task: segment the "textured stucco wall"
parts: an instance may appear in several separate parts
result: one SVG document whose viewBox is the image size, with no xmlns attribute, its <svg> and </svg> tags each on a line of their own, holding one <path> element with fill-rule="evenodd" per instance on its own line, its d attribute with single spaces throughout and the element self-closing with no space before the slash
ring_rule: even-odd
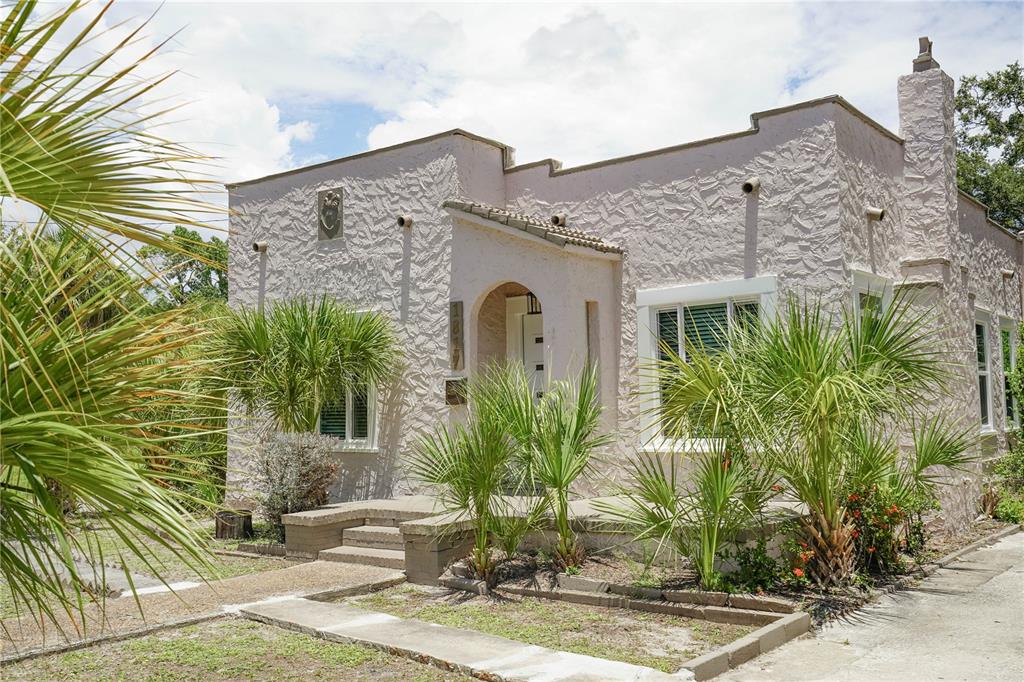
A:
<svg viewBox="0 0 1024 682">
<path fill-rule="evenodd" d="M 616 307 L 622 323 L 618 358 L 618 448 L 602 473 L 615 481 L 623 475 L 621 460 L 640 445 L 641 418 L 637 342 L 638 331 L 636 289 L 777 274 L 782 292 L 816 291 L 829 298 L 844 281 L 843 254 L 837 231 L 839 184 L 836 170 L 835 105 L 827 104 L 761 119 L 758 133 L 591 169 L 551 174 L 546 164 L 508 173 L 508 201 L 512 208 L 539 216 L 564 211 L 574 226 L 597 235 L 625 249 L 621 272 L 621 294 Z M 740 184 L 752 174 L 761 177 L 761 190 L 755 195 L 743 195 Z"/>
<path fill-rule="evenodd" d="M 344 467 L 335 494 L 340 498 L 387 496 L 410 487 L 397 461 L 414 437 L 448 416 L 443 397 L 443 378 L 448 375 L 448 310 L 451 261 L 451 219 L 441 203 L 466 193 L 462 183 L 471 178 L 475 189 L 497 200 L 503 154 L 498 148 L 456 134 L 232 188 L 229 253 L 230 305 L 256 306 L 264 295 L 267 304 L 287 297 L 333 295 L 359 309 L 383 311 L 393 319 L 406 361 L 392 384 L 380 388 L 378 396 L 378 452 L 339 454 Z M 326 242 L 317 240 L 315 205 L 316 191 L 339 186 L 344 187 L 344 237 Z M 245 496 L 251 435 L 234 419 L 229 445 L 229 484 L 239 496 Z M 402 231 L 394 222 L 398 213 L 414 216 L 414 227 Z M 253 240 L 266 240 L 270 245 L 264 256 L 251 251 Z"/>
</svg>

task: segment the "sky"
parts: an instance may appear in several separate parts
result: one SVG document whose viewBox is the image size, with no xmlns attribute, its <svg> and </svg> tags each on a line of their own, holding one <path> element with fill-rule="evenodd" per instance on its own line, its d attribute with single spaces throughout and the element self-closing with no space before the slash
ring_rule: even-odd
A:
<svg viewBox="0 0 1024 682">
<path fill-rule="evenodd" d="M 147 67 L 151 73 L 178 72 L 160 91 L 160 96 L 187 101 L 161 133 L 219 158 L 212 175 L 222 182 L 244 180 L 460 127 L 514 146 L 518 163 L 552 157 L 570 166 L 745 129 L 751 112 L 838 93 L 887 127 L 897 131 L 896 78 L 910 71 L 920 35 L 933 39 L 935 57 L 950 76 L 989 72 L 1024 57 L 1024 2 L 962 3 L 849 3 L 521 4 L 371 4 L 254 2 L 167 2 L 162 5 L 120 0 L 106 19 L 108 27 L 124 20 L 104 41 L 150 18 L 140 50 L 174 36 Z"/>
</svg>

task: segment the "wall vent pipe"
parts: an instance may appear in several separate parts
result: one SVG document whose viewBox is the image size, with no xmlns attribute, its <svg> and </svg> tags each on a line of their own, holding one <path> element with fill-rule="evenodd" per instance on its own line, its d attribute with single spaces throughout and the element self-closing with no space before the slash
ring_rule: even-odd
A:
<svg viewBox="0 0 1024 682">
<path fill-rule="evenodd" d="M 742 183 L 742 189 L 743 193 L 750 194 L 758 191 L 761 184 L 758 176 L 752 176 Z"/>
<path fill-rule="evenodd" d="M 551 222 L 554 226 L 563 227 L 567 224 L 567 218 L 565 214 L 555 214 L 551 216 Z"/>
<path fill-rule="evenodd" d="M 252 244 L 253 251 L 260 253 L 265 253 L 268 247 L 268 243 L 265 241 L 254 241 Z"/>
<path fill-rule="evenodd" d="M 865 213 L 868 219 L 874 221 L 880 221 L 884 219 L 885 215 L 885 209 L 883 208 L 869 206 L 865 208 Z"/>
<path fill-rule="evenodd" d="M 413 222 L 413 218 L 408 215 L 399 215 L 396 220 L 398 227 L 403 228 L 407 228 L 412 226 Z"/>
</svg>

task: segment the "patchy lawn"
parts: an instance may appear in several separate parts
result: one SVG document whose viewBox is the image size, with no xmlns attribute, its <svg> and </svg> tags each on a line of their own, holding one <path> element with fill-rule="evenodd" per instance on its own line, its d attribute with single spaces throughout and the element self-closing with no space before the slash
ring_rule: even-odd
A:
<svg viewBox="0 0 1024 682">
<path fill-rule="evenodd" d="M 641 665 L 673 673 L 686 661 L 716 647 L 735 640 L 752 631 L 752 627 L 713 623 L 676 616 L 587 606 L 525 597 L 471 597 L 464 593 L 450 593 L 446 590 L 406 584 L 398 587 L 362 596 L 350 598 L 347 602 L 360 607 L 449 626 L 465 628 L 554 649 Z"/>
<path fill-rule="evenodd" d="M 0 675 L 5 680 L 145 680 L 153 682 L 167 680 L 312 680 L 412 680 L 421 681 L 462 680 L 470 678 L 357 645 L 339 644 L 234 617 L 135 639 L 42 658 L 5 667 Z"/>
<path fill-rule="evenodd" d="M 258 573 L 288 567 L 296 562 L 274 557 L 243 557 L 212 554 L 209 558 L 213 571 L 201 576 L 169 548 L 155 541 L 145 543 L 147 554 L 145 560 L 127 551 L 124 542 L 112 532 L 99 530 L 93 533 L 93 559 L 98 561 L 102 551 L 102 560 L 109 575 L 122 575 L 125 567 L 131 572 L 156 577 L 156 572 L 168 583 L 183 581 L 200 582 L 207 580 L 216 580 Z M 18 611 L 12 594 L 6 582 L 0 580 L 0 621 L 26 614 L 25 610 Z M 52 598 L 48 600 L 55 609 L 61 609 L 59 600 Z M 219 549 L 215 541 L 210 548 Z M 82 596 L 89 603 L 88 596 Z"/>
</svg>

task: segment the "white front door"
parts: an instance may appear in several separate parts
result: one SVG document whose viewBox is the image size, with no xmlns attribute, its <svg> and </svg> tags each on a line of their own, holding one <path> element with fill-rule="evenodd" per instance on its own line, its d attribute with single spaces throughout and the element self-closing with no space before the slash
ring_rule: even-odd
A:
<svg viewBox="0 0 1024 682">
<path fill-rule="evenodd" d="M 527 376 L 532 380 L 535 396 L 539 398 L 545 386 L 546 369 L 545 365 L 543 313 L 536 313 L 522 315 L 522 358 Z"/>
<path fill-rule="evenodd" d="M 543 317 L 542 313 L 530 313 L 526 295 L 506 298 L 506 307 L 507 359 L 522 362 L 527 376 L 533 384 L 535 396 L 540 395 L 546 386 L 547 368 L 545 362 L 545 347 Z"/>
</svg>

